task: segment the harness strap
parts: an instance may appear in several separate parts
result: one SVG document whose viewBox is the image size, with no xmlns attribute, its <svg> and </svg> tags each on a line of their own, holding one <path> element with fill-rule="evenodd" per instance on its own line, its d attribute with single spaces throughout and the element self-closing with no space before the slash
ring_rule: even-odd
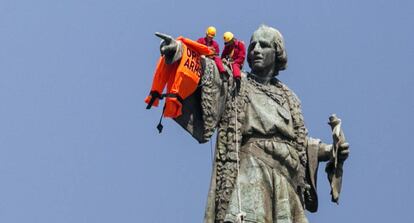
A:
<svg viewBox="0 0 414 223">
<path fill-rule="evenodd" d="M 156 91 L 151 91 L 150 94 L 151 98 L 146 108 L 146 109 L 150 109 L 153 105 L 157 98 L 161 100 L 167 97 L 173 98 L 177 98 L 177 100 L 181 103 L 183 103 L 183 100 L 178 94 L 174 93 L 169 93 L 161 94 Z"/>
<path fill-rule="evenodd" d="M 162 94 L 160 99 L 162 99 L 166 97 L 174 98 L 178 98 L 176 99 L 181 103 L 183 103 L 183 99 L 176 93 L 165 93 L 167 94 Z"/>
</svg>

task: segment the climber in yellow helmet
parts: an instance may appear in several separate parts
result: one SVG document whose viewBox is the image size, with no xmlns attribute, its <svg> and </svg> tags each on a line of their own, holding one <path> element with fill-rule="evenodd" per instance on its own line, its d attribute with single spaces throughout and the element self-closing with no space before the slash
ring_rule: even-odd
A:
<svg viewBox="0 0 414 223">
<path fill-rule="evenodd" d="M 233 72 L 233 77 L 239 80 L 241 75 L 240 71 L 243 66 L 245 58 L 246 53 L 245 46 L 244 42 L 236 39 L 233 33 L 229 32 L 225 32 L 223 36 L 224 41 L 225 43 L 225 47 L 221 56 L 222 59 L 226 59 L 230 64 L 232 68 Z"/>
<path fill-rule="evenodd" d="M 214 26 L 210 26 L 206 29 L 205 36 L 206 37 L 202 37 L 197 40 L 197 42 L 203 44 L 207 46 L 215 52 L 214 55 L 211 55 L 210 58 L 214 60 L 220 73 L 225 73 L 226 71 L 220 58 L 218 55 L 220 54 L 220 51 L 218 43 L 214 40 L 214 38 L 216 34 L 216 29 Z"/>
</svg>

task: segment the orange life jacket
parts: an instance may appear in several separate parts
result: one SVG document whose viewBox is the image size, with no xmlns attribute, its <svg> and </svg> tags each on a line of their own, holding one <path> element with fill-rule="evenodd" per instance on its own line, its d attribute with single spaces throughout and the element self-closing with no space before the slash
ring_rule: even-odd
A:
<svg viewBox="0 0 414 223">
<path fill-rule="evenodd" d="M 181 115 L 182 101 L 193 93 L 196 89 L 198 85 L 202 71 L 200 60 L 200 55 L 212 55 L 214 52 L 204 45 L 190 39 L 181 36 L 176 39 L 182 42 L 182 58 L 178 61 L 171 64 L 166 64 L 164 56 L 161 56 L 157 64 L 151 89 L 150 95 L 146 97 L 145 102 L 148 104 L 147 109 L 151 108 L 151 106 L 158 106 L 160 99 L 166 98 L 165 105 L 163 113 L 164 117 L 168 117 L 175 118 Z M 162 93 L 166 85 L 167 86 L 167 90 L 165 94 Z"/>
</svg>

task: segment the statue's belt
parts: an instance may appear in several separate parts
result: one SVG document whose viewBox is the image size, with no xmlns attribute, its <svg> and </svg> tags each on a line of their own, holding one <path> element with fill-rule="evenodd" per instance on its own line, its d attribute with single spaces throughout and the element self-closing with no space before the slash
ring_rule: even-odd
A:
<svg viewBox="0 0 414 223">
<path fill-rule="evenodd" d="M 286 178 L 289 183 L 295 188 L 302 184 L 298 178 L 297 180 L 298 174 L 298 166 L 293 166 L 284 161 L 279 157 L 277 157 L 273 154 L 266 152 L 264 148 L 259 147 L 257 141 L 268 141 L 282 143 L 286 143 L 293 147 L 294 143 L 288 140 L 276 138 L 272 137 L 274 138 L 269 138 L 265 139 L 261 138 L 250 138 L 246 143 L 245 142 L 240 150 L 241 154 L 250 154 L 264 163 L 279 173 Z M 297 161 L 298 165 L 300 165 L 298 159 Z"/>
<path fill-rule="evenodd" d="M 251 136 L 249 137 L 243 137 L 242 147 L 245 145 L 261 141 L 269 141 L 274 142 L 285 143 L 289 145 L 294 147 L 295 146 L 295 142 L 289 139 L 276 136 L 259 136 L 253 137 L 255 136 Z"/>
</svg>

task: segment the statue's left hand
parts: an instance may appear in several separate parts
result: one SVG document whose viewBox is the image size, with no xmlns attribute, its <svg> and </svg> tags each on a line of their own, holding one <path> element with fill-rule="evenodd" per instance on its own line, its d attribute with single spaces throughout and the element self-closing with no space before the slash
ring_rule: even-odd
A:
<svg viewBox="0 0 414 223">
<path fill-rule="evenodd" d="M 344 161 L 348 158 L 350 150 L 349 152 L 349 143 L 345 142 L 345 143 L 340 144 L 338 148 L 338 160 L 340 160 Z"/>
<path fill-rule="evenodd" d="M 326 144 L 322 143 L 320 146 L 318 153 L 318 159 L 320 162 L 323 161 L 328 161 L 332 159 L 333 157 L 333 145 L 331 144 Z M 345 142 L 346 143 L 339 144 L 338 149 L 338 160 L 344 161 L 348 158 L 349 154 L 349 143 Z"/>
</svg>

